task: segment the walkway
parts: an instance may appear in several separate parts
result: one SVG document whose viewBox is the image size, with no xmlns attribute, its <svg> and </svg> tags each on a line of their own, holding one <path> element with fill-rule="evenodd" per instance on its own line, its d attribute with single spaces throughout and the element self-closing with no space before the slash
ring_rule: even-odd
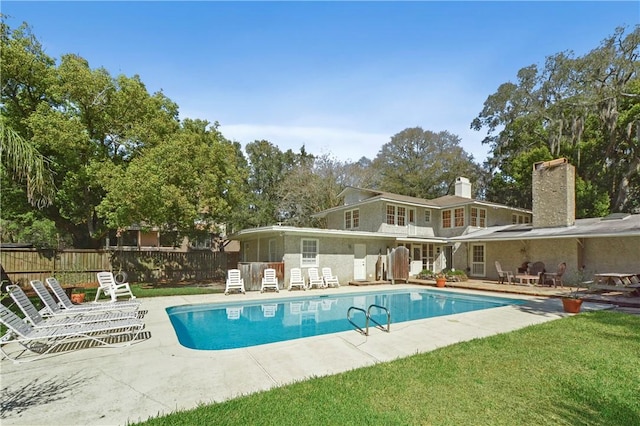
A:
<svg viewBox="0 0 640 426">
<path fill-rule="evenodd" d="M 197 407 L 201 403 L 221 401 L 316 376 L 328 375 L 416 354 L 459 342 L 498 334 L 564 317 L 559 299 L 517 295 L 528 300 L 527 304 L 394 324 L 390 335 L 375 329 L 368 338 L 352 331 L 246 348 L 218 351 L 197 351 L 182 347 L 178 342 L 164 308 L 177 305 L 245 300 L 254 301 L 277 298 L 299 297 L 302 293 L 282 291 L 277 294 L 220 295 L 179 296 L 143 299 L 142 308 L 149 311 L 145 318 L 146 329 L 150 337 L 127 348 L 94 348 L 58 354 L 32 363 L 16 365 L 7 360 L 0 361 L 2 377 L 0 420 L 3 425 L 56 425 L 61 424 L 112 425 L 138 421 L 160 414 Z M 413 285 L 381 285 L 307 291 L 306 294 L 328 294 L 417 287 Z M 583 309 L 599 309 L 604 306 L 586 303 Z M 456 293 L 470 290 L 451 289 Z"/>
</svg>

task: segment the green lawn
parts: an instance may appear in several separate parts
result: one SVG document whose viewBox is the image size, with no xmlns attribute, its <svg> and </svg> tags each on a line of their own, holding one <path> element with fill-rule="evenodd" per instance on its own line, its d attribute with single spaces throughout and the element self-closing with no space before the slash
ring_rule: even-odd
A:
<svg viewBox="0 0 640 426">
<path fill-rule="evenodd" d="M 582 314 L 500 335 L 458 344 L 427 353 L 327 377 L 316 378 L 224 402 L 149 420 L 143 425 L 191 425 L 200 424 L 271 425 L 328 424 L 353 425 L 615 425 L 627 426 L 640 424 L 640 316 L 605 311 Z"/>
</svg>

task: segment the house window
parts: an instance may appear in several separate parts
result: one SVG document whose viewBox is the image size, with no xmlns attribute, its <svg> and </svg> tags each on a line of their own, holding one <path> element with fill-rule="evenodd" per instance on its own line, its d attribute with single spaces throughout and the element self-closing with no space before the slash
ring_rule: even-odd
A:
<svg viewBox="0 0 640 426">
<path fill-rule="evenodd" d="M 345 212 L 345 229 L 359 228 L 359 209 L 354 209 L 356 210 L 350 210 Z"/>
<path fill-rule="evenodd" d="M 442 213 L 442 227 L 445 228 L 451 228 L 451 210 L 444 210 Z"/>
<path fill-rule="evenodd" d="M 431 221 L 431 211 L 429 210 L 425 210 L 425 221 L 426 223 L 430 223 Z"/>
<path fill-rule="evenodd" d="M 512 224 L 526 224 L 530 223 L 530 217 L 527 215 L 516 214 L 512 214 Z"/>
<path fill-rule="evenodd" d="M 471 226 L 478 227 L 482 227 L 482 228 L 486 227 L 486 209 L 477 208 L 475 207 L 471 207 Z"/>
<path fill-rule="evenodd" d="M 317 267 L 319 263 L 318 260 L 318 248 L 319 244 L 317 239 L 302 239 L 301 244 L 301 266 L 306 267 Z"/>
<path fill-rule="evenodd" d="M 406 208 L 404 207 L 397 207 L 397 224 L 400 226 L 404 226 L 406 225 L 405 218 L 406 212 Z"/>
<path fill-rule="evenodd" d="M 464 208 L 455 208 L 454 211 L 455 223 L 455 227 L 460 227 L 464 226 Z"/>
<path fill-rule="evenodd" d="M 408 223 L 415 224 L 415 209 L 409 209 L 403 206 L 394 205 L 388 204 L 386 207 L 386 223 L 390 225 L 406 226 Z"/>
<path fill-rule="evenodd" d="M 386 223 L 390 225 L 395 225 L 396 209 L 397 208 L 393 205 L 387 205 L 386 210 Z"/>
</svg>

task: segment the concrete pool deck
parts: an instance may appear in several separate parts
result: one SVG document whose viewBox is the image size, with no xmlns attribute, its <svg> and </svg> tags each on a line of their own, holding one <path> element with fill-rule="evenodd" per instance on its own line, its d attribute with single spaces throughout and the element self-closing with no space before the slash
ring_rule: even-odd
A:
<svg viewBox="0 0 640 426">
<path fill-rule="evenodd" d="M 361 287 L 345 286 L 335 289 L 270 293 L 251 292 L 244 295 L 225 296 L 221 294 L 162 297 L 141 299 L 141 309 L 148 311 L 144 319 L 148 337 L 124 348 L 91 348 L 54 354 L 30 363 L 15 364 L 5 358 L 0 362 L 1 394 L 0 421 L 3 425 L 114 425 L 145 420 L 150 417 L 197 407 L 201 403 L 219 402 L 242 395 L 270 389 L 311 377 L 328 375 L 416 354 L 463 341 L 485 337 L 564 317 L 560 299 L 513 294 L 500 294 L 460 289 L 445 289 L 456 292 L 527 299 L 524 305 L 510 306 L 428 319 L 392 324 L 390 334 L 374 329 L 369 337 L 350 331 L 245 348 L 216 351 L 202 351 L 187 349 L 179 344 L 165 309 L 170 306 L 244 300 L 251 301 L 281 299 L 306 295 L 352 293 L 406 288 L 421 289 L 425 287 L 411 284 L 396 284 Z M 585 302 L 583 309 L 601 309 L 608 306 Z"/>
</svg>

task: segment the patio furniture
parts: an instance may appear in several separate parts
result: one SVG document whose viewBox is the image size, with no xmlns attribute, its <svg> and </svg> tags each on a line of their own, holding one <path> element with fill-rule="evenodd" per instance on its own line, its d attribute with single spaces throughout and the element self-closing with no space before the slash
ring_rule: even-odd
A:
<svg viewBox="0 0 640 426">
<path fill-rule="evenodd" d="M 9 329 L 9 334 L 0 339 L 0 352 L 15 363 L 33 361 L 42 357 L 61 345 L 75 343 L 64 347 L 75 349 L 89 347 L 85 344 L 80 344 L 79 341 L 92 341 L 104 346 L 114 347 L 129 346 L 133 343 L 144 326 L 140 320 L 131 318 L 119 320 L 52 327 L 44 327 L 36 328 L 25 322 L 5 306 L 0 304 L 0 322 Z M 2 347 L 15 342 L 37 355 L 32 358 L 24 360 L 17 359 L 26 352 L 22 350 L 15 356 L 11 355 Z M 131 337 L 124 342 L 119 336 L 130 335 Z"/>
<path fill-rule="evenodd" d="M 78 314 L 74 316 L 63 316 L 53 317 L 46 319 L 41 316 L 36 308 L 21 288 L 16 285 L 11 285 L 7 287 L 10 296 L 23 313 L 26 319 L 32 326 L 37 328 L 46 327 L 55 327 L 107 321 L 126 319 L 132 317 L 121 313 L 112 313 L 104 312 L 92 314 Z"/>
<path fill-rule="evenodd" d="M 567 263 L 563 262 L 558 265 L 557 271 L 554 273 L 543 273 L 541 277 L 541 285 L 545 285 L 548 283 L 552 284 L 555 288 L 559 283 L 561 287 L 563 286 L 562 277 L 566 270 L 566 264 Z"/>
<path fill-rule="evenodd" d="M 279 293 L 278 280 L 276 274 L 276 270 L 271 268 L 266 268 L 263 273 L 263 277 L 261 283 L 261 287 L 260 291 L 261 293 L 269 289 L 272 289 Z"/>
<path fill-rule="evenodd" d="M 618 273 L 613 272 L 609 273 L 602 273 L 594 274 L 594 283 L 590 288 L 590 290 L 599 290 L 612 291 L 629 292 L 640 291 L 640 283 L 636 274 L 630 273 Z"/>
<path fill-rule="evenodd" d="M 112 302 L 115 302 L 119 296 L 129 296 L 130 299 L 136 299 L 132 292 L 128 283 L 127 282 L 118 284 L 115 280 L 113 273 L 104 271 L 106 272 L 97 272 L 97 278 L 99 283 L 99 287 L 94 301 L 97 302 L 102 292 L 103 293 L 110 297 Z"/>
<path fill-rule="evenodd" d="M 338 277 L 333 275 L 330 267 L 325 267 L 323 268 L 322 269 L 322 274 L 325 285 L 325 287 L 338 287 L 340 286 L 339 282 Z"/>
<path fill-rule="evenodd" d="M 246 293 L 244 285 L 244 281 L 242 277 L 239 269 L 229 269 L 227 276 L 225 292 L 224 294 L 228 295 L 230 291 L 235 290 L 239 291 L 243 294 L 247 294 Z"/>
<path fill-rule="evenodd" d="M 506 277 L 509 284 L 511 284 L 512 283 L 513 275 L 512 271 L 505 271 L 503 270 L 499 261 L 495 261 L 495 266 L 497 270 L 499 281 L 498 279 L 499 284 L 504 284 L 504 280 Z"/>
<path fill-rule="evenodd" d="M 533 263 L 530 268 L 528 274 L 529 275 L 537 276 L 538 278 L 538 284 L 541 283 L 541 274 L 545 273 L 546 272 L 544 263 L 540 261 Z"/>
<path fill-rule="evenodd" d="M 58 301 L 60 309 L 60 314 L 63 311 L 72 313 L 76 312 L 80 313 L 87 310 L 96 311 L 128 311 L 133 310 L 137 311 L 140 306 L 140 302 L 136 300 L 119 301 L 111 302 L 87 303 L 80 305 L 74 305 L 69 298 L 57 279 L 50 277 L 45 280 Z M 58 310 L 53 305 L 51 307 L 47 306 L 54 315 Z M 33 285 L 33 280 L 31 285 L 39 296 L 40 295 L 39 291 Z"/>
<path fill-rule="evenodd" d="M 288 290 L 292 290 L 293 287 L 298 287 L 304 289 L 302 290 L 306 290 L 306 285 L 300 268 L 292 268 L 290 271 L 290 278 Z"/>
<path fill-rule="evenodd" d="M 319 288 L 326 288 L 323 278 L 319 276 L 318 269 L 316 268 L 309 268 L 308 271 L 308 286 L 310 289 L 314 287 Z"/>
<path fill-rule="evenodd" d="M 539 275 L 519 274 L 515 275 L 515 279 L 519 280 L 519 284 L 522 285 L 533 285 L 537 284 L 540 278 Z"/>
</svg>

